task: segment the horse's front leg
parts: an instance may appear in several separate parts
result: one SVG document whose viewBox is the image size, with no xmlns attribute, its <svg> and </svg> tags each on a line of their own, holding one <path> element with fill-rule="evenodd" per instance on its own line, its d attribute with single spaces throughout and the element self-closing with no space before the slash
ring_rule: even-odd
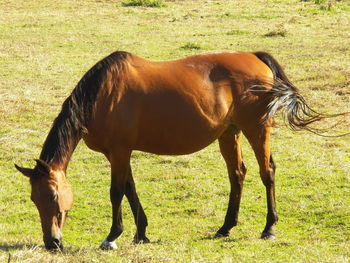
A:
<svg viewBox="0 0 350 263">
<path fill-rule="evenodd" d="M 237 225 L 238 215 L 242 191 L 243 186 L 243 182 L 245 178 L 246 168 L 243 161 L 240 143 L 240 131 L 236 128 L 231 126 L 219 139 L 219 144 L 221 153 L 226 163 L 229 177 L 230 181 L 231 188 L 228 207 L 223 226 L 219 229 L 215 235 L 217 237 L 228 236 L 231 228 Z"/>
<path fill-rule="evenodd" d="M 123 231 L 122 214 L 122 210 L 121 205 L 122 199 L 126 191 L 126 186 L 128 178 L 129 173 L 130 159 L 131 152 L 125 152 L 123 153 L 119 152 L 107 157 L 111 164 L 111 178 L 110 197 L 112 205 L 112 224 L 109 235 L 107 237 L 101 244 L 100 247 L 102 249 L 116 249 L 115 239 L 121 235 Z"/>
<path fill-rule="evenodd" d="M 129 169 L 129 174 L 128 181 L 127 181 L 125 194 L 128 199 L 131 209 L 133 213 L 135 224 L 137 228 L 134 238 L 133 242 L 136 243 L 148 243 L 150 242 L 145 233 L 146 233 L 146 228 L 148 224 L 146 215 L 145 214 L 136 192 L 135 184 L 133 179 L 131 167 Z"/>
</svg>

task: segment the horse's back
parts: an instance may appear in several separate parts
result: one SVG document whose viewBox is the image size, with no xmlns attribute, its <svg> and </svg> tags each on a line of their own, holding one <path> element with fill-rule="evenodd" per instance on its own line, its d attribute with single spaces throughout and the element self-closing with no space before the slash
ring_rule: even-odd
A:
<svg viewBox="0 0 350 263">
<path fill-rule="evenodd" d="M 165 61 L 153 61 L 145 59 L 135 55 L 131 55 L 130 60 L 131 65 L 135 67 L 136 70 L 144 73 L 145 69 L 149 74 L 161 75 L 165 73 L 169 79 L 172 77 L 176 78 L 180 77 L 176 74 L 186 74 L 187 71 L 190 75 L 195 72 L 203 76 L 216 73 L 211 71 L 219 67 L 226 70 L 228 74 L 236 73 L 237 74 L 243 74 L 248 77 L 272 77 L 272 73 L 269 67 L 257 57 L 254 53 L 248 52 L 218 51 L 214 51 L 186 57 L 181 59 Z M 166 72 L 170 73 L 171 75 L 166 74 Z M 222 74 L 224 72 L 217 72 Z M 225 76 L 229 78 L 229 75 Z"/>
</svg>

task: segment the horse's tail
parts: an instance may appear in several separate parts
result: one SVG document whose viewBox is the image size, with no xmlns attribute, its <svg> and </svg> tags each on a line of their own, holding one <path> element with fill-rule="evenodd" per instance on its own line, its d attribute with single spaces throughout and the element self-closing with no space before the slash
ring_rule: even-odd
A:
<svg viewBox="0 0 350 263">
<path fill-rule="evenodd" d="M 284 116 L 292 130 L 299 130 L 304 129 L 319 134 L 321 131 L 315 128 L 308 127 L 308 125 L 314 122 L 330 117 L 334 117 L 347 114 L 349 113 L 344 113 L 329 115 L 319 113 L 309 107 L 304 98 L 299 93 L 297 88 L 290 82 L 279 63 L 269 54 L 264 52 L 256 52 L 253 54 L 266 64 L 271 70 L 274 76 L 274 82 L 271 90 L 266 91 L 270 93 L 272 98 L 267 109 L 266 120 L 272 118 L 279 109 L 285 109 Z M 253 91 L 255 90 L 253 86 Z"/>
</svg>

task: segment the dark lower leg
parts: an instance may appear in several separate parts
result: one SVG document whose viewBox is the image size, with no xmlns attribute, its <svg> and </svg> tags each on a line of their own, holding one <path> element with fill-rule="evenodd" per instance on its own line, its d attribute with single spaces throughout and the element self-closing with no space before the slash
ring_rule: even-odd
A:
<svg viewBox="0 0 350 263">
<path fill-rule="evenodd" d="M 266 188 L 267 204 L 267 212 L 266 225 L 262 233 L 261 238 L 266 239 L 273 237 L 274 237 L 275 234 L 274 227 L 278 220 L 277 209 L 276 211 L 275 190 L 275 165 L 273 161 L 272 156 L 270 156 L 270 161 L 269 170 L 263 174 L 262 175 L 262 179 L 264 184 Z"/>
<path fill-rule="evenodd" d="M 108 235 L 107 239 L 110 243 L 111 242 L 113 241 L 120 236 L 123 231 L 122 214 L 121 203 L 124 193 L 124 189 L 119 189 L 116 187 L 112 186 L 110 190 L 110 195 L 112 206 L 112 224 L 109 235 Z"/>
<path fill-rule="evenodd" d="M 244 179 L 246 170 L 244 165 L 243 162 L 241 166 L 242 168 L 236 171 L 235 170 L 235 175 L 229 176 L 232 178 L 231 181 L 231 188 L 228 207 L 223 226 L 218 230 L 216 236 L 228 236 L 230 231 L 233 227 L 237 225 L 238 220 L 238 216 L 243 184 Z"/>
<path fill-rule="evenodd" d="M 134 241 L 132 242 L 139 243 L 148 243 L 149 241 L 145 234 L 147 225 L 148 225 L 147 218 L 145 214 L 136 192 L 135 184 L 133 180 L 132 174 L 130 168 L 130 175 L 128 181 L 126 185 L 126 195 L 128 199 L 131 209 L 133 213 L 134 219 L 137 229 L 134 237 Z"/>
</svg>

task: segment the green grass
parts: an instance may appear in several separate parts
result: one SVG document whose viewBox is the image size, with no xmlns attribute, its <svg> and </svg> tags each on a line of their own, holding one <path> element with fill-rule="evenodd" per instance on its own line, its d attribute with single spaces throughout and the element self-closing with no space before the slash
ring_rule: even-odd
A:
<svg viewBox="0 0 350 263">
<path fill-rule="evenodd" d="M 184 45 L 180 47 L 183 49 L 186 50 L 200 50 L 201 48 L 202 47 L 198 44 L 189 42 Z"/>
<path fill-rule="evenodd" d="M 248 31 L 240 30 L 231 30 L 225 33 L 228 35 L 241 35 L 250 33 Z"/>
<path fill-rule="evenodd" d="M 273 30 L 268 32 L 265 34 L 263 35 L 266 37 L 274 37 L 278 36 L 285 37 L 287 33 L 287 31 L 283 28 L 278 28 L 277 30 Z"/>
<path fill-rule="evenodd" d="M 126 0 L 128 1 L 123 1 L 122 4 L 124 6 L 136 6 L 153 7 L 161 7 L 165 6 L 163 2 L 158 0 Z"/>
<path fill-rule="evenodd" d="M 277 226 L 277 240 L 265 241 L 258 239 L 266 218 L 265 191 L 258 174 L 258 168 L 253 154 L 247 142 L 243 140 L 243 150 L 248 170 L 244 188 L 238 226 L 231 231 L 230 237 L 217 240 L 211 238 L 223 221 L 227 205 L 229 186 L 225 167 L 216 143 L 193 155 L 175 157 L 159 156 L 136 152 L 132 155 L 132 165 L 139 195 L 149 220 L 148 235 L 152 243 L 136 246 L 131 244 L 135 228 L 128 204 L 123 202 L 125 231 L 117 242 L 119 249 L 115 251 L 101 251 L 96 249 L 109 231 L 111 220 L 111 207 L 109 201 L 109 164 L 101 155 L 89 150 L 82 142 L 76 150 L 68 170 L 68 178 L 75 192 L 75 202 L 64 231 L 64 244 L 66 248 L 63 254 L 46 252 L 43 248 L 41 228 L 37 210 L 30 200 L 29 181 L 13 169 L 14 162 L 24 166 L 34 166 L 33 159 L 38 157 L 45 137 L 64 100 L 84 73 L 96 62 L 115 50 L 126 50 L 154 60 L 171 59 L 213 50 L 268 51 L 283 65 L 291 80 L 316 110 L 331 113 L 350 110 L 350 41 L 348 34 L 350 3 L 346 1 L 333 2 L 334 11 L 320 10 L 321 5 L 312 1 L 304 2 L 299 0 L 253 1 L 165 1 L 163 8 L 123 7 L 122 1 L 86 0 L 49 2 L 29 0 L 25 2 L 10 0 L 0 4 L 0 238 L 0 262 L 24 262 L 350 262 L 350 137 L 324 138 L 305 132 L 294 133 L 284 127 L 280 118 L 272 136 L 272 149 L 277 166 L 277 203 L 280 220 Z M 349 131 L 350 121 L 348 116 L 330 132 L 337 133 Z M 278 29 L 281 24 L 286 31 L 285 37 L 264 37 L 267 33 Z M 318 123 L 320 128 L 331 127 L 334 121 Z"/>
</svg>

